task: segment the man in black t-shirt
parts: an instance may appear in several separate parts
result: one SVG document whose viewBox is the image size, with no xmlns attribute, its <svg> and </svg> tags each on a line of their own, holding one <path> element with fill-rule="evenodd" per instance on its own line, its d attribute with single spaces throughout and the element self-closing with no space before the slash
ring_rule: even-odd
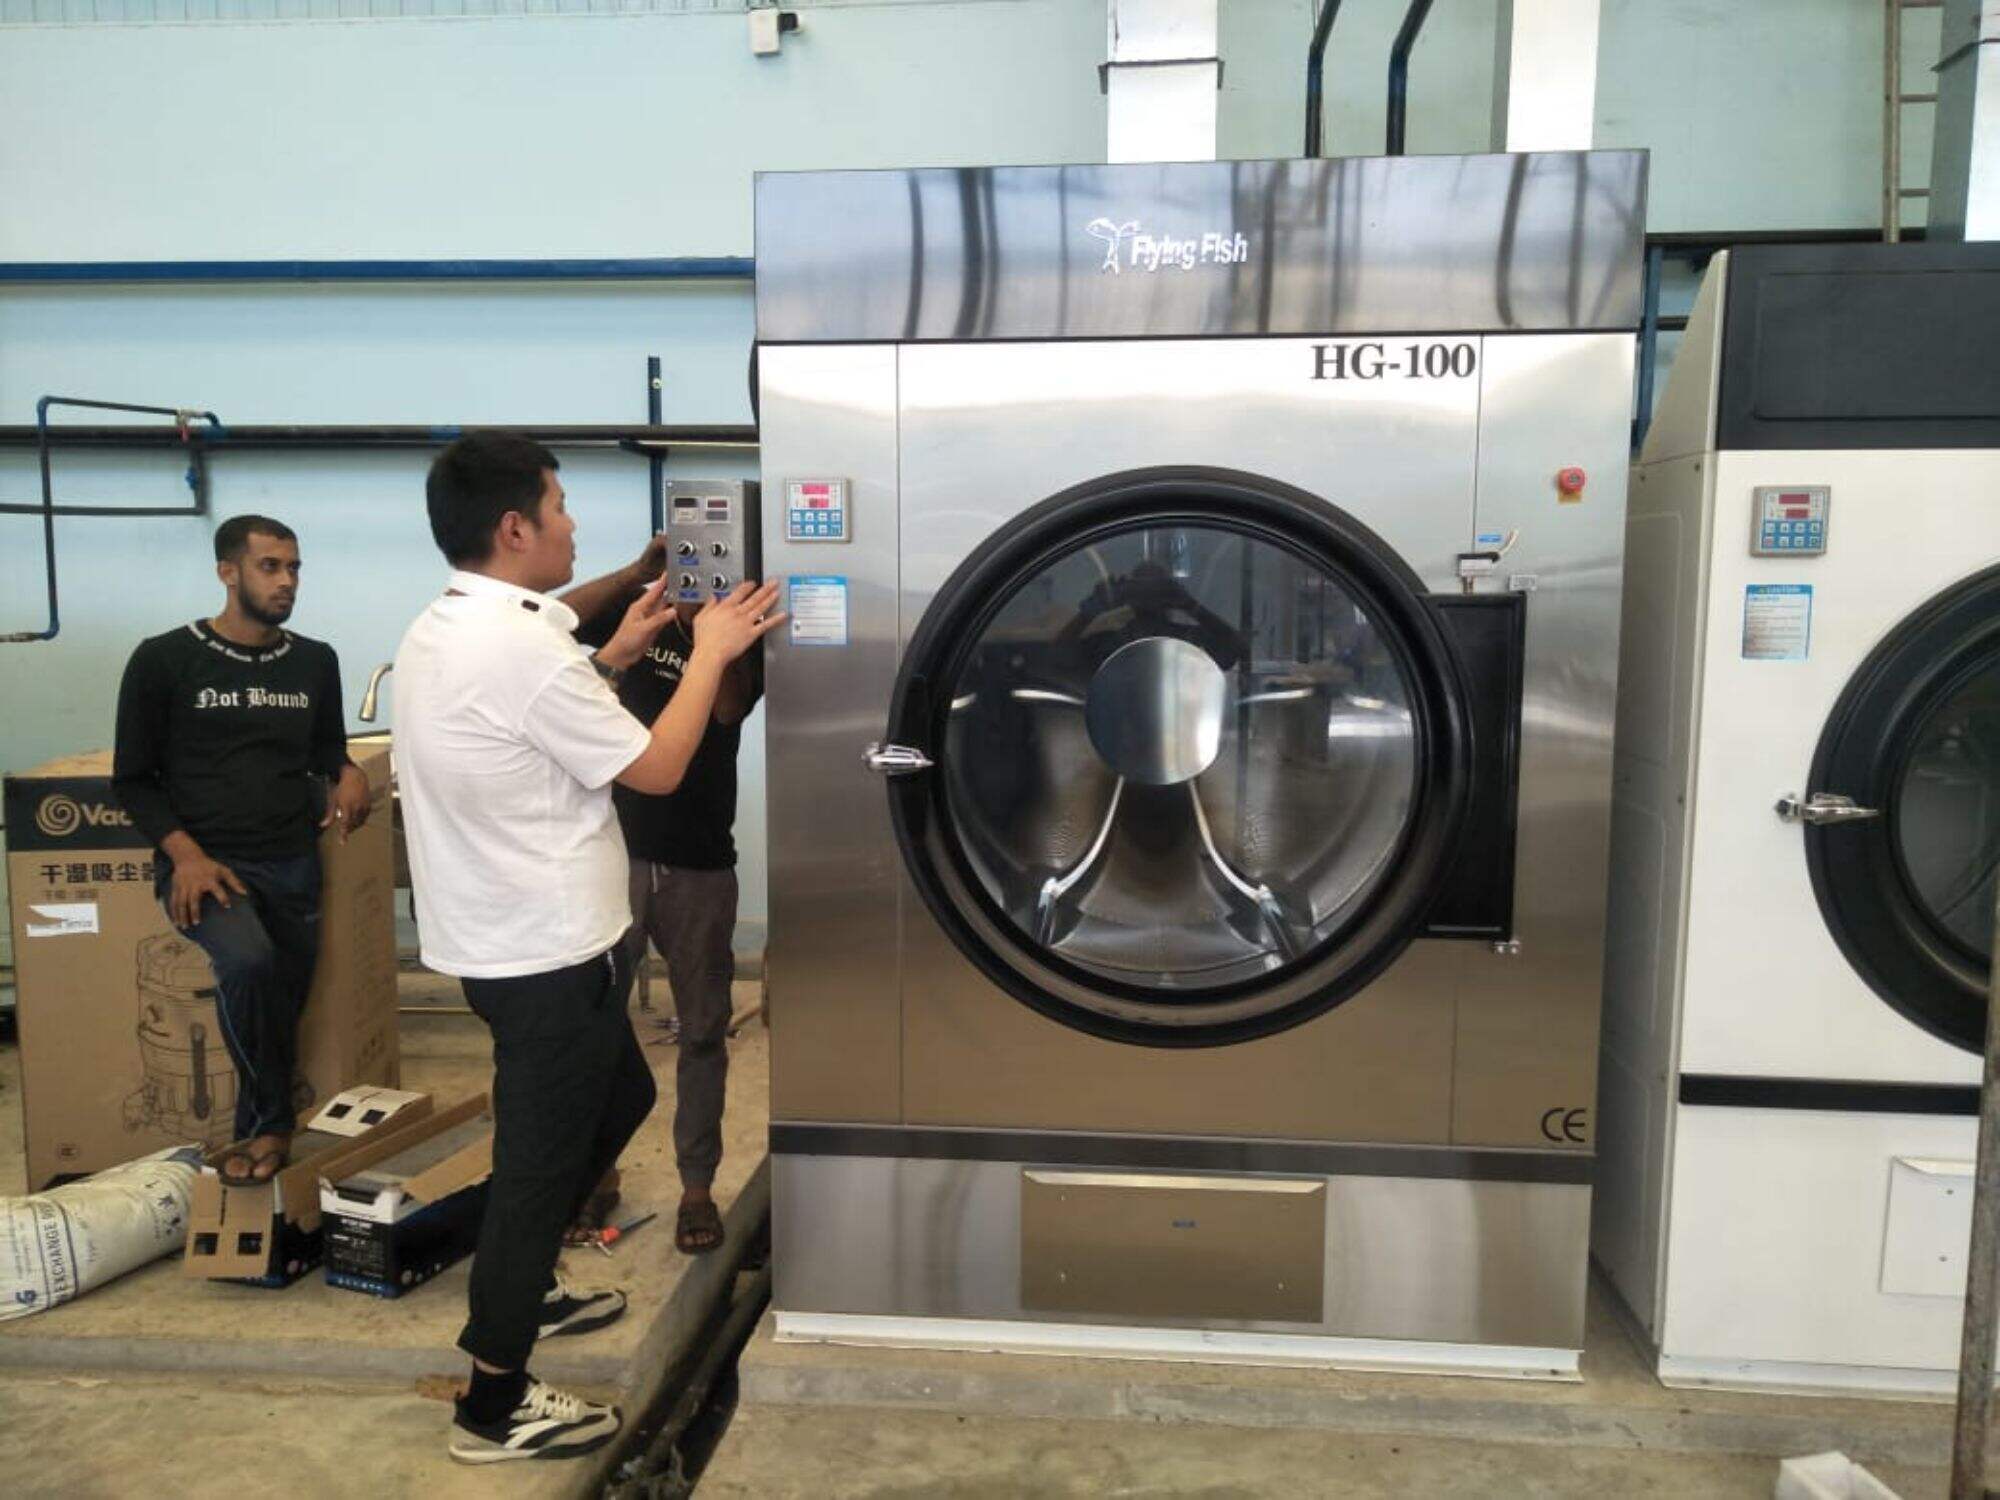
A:
<svg viewBox="0 0 2000 1500">
<path fill-rule="evenodd" d="M 237 1074 L 234 1138 L 245 1145 L 219 1168 L 227 1182 L 267 1181 L 284 1165 L 295 1124 L 293 1095 L 298 1023 L 317 960 L 321 877 L 317 830 L 337 823 L 342 839 L 369 814 L 369 787 L 348 757 L 337 659 L 331 647 L 282 629 L 294 608 L 301 566 L 295 533 L 278 521 L 249 514 L 227 520 L 215 534 L 216 571 L 228 594 L 222 612 L 141 642 L 127 663 L 118 698 L 113 786 L 120 803 L 160 852 L 155 887 L 173 924 L 206 951 L 216 972 L 218 1019 Z M 322 794 L 313 777 L 332 783 Z"/>
<path fill-rule="evenodd" d="M 722 1244 L 723 1226 L 711 1192 L 720 1157 L 728 1062 L 726 1040 L 732 1011 L 733 935 L 739 898 L 733 837 L 738 791 L 736 763 L 742 724 L 762 694 L 761 652 L 754 650 L 734 660 L 725 672 L 709 725 L 675 792 L 650 796 L 616 785 L 612 794 L 630 859 L 633 927 L 627 939 L 635 971 L 649 939 L 665 961 L 677 1016 L 679 1049 L 673 1134 L 683 1196 L 677 1213 L 675 1243 L 684 1254 L 702 1254 Z M 674 696 L 693 646 L 694 605 L 684 602 L 642 659 L 613 680 L 622 705 L 649 726 Z M 634 568 L 593 581 L 563 597 L 586 623 L 577 635 L 587 644 L 599 644 L 616 628 L 635 581 L 644 579 L 656 563 L 657 540 Z"/>
</svg>

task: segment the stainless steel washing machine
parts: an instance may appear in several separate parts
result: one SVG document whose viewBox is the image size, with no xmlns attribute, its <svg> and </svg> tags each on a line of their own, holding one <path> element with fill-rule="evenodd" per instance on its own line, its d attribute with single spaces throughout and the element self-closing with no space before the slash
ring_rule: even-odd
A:
<svg viewBox="0 0 2000 1500">
<path fill-rule="evenodd" d="M 1597 153 L 765 175 L 757 187 L 759 377 L 767 562 L 793 613 L 768 654 L 774 1247 L 781 1336 L 1571 1374 L 1582 1330 L 1627 446 L 1645 175 L 1642 153 Z"/>
</svg>

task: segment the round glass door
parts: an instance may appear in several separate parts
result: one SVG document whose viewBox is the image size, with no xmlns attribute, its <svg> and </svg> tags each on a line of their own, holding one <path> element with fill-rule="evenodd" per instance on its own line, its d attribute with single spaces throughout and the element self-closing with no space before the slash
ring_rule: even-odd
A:
<svg viewBox="0 0 2000 1500">
<path fill-rule="evenodd" d="M 923 745 L 935 769 L 897 785 L 898 821 L 918 885 L 960 946 L 1017 997 L 1082 1028 L 1131 1040 L 1208 1043 L 1277 1029 L 1344 999 L 1406 944 L 1422 911 L 1411 885 L 1412 860 L 1431 869 L 1448 849 L 1464 776 L 1452 664 L 1414 582 L 1379 542 L 1306 499 L 1210 480 L 1142 487 L 1153 504 L 1135 501 L 1132 481 L 1050 503 L 942 590 L 909 650 L 894 737 Z"/>
<path fill-rule="evenodd" d="M 943 747 L 946 816 L 984 892 L 1024 940 L 1090 973 L 1168 994 L 1264 975 L 1317 946 L 1376 888 L 1406 829 L 1415 792 L 1415 748 L 1407 670 L 1369 610 L 1339 575 L 1272 542 L 1212 525 L 1143 526 L 1065 552 L 1018 582 L 956 665 Z"/>
<path fill-rule="evenodd" d="M 1959 680 L 1917 724 L 1898 779 L 1893 818 L 1896 843 L 1915 901 L 1943 942 L 1953 945 L 1968 964 L 1987 965 L 1992 951 L 1996 867 L 2000 867 L 2000 652 L 1972 662 Z"/>
<path fill-rule="evenodd" d="M 1831 715 L 1813 765 L 1812 791 L 1840 793 L 1881 814 L 1873 820 L 1806 830 L 1806 851 L 1816 894 L 1830 931 L 1857 972 L 1894 1008 L 1930 1032 L 1968 1050 L 1983 1050 L 1986 988 L 1992 950 L 1996 868 L 2000 868 L 2000 568 L 1948 590 L 1893 631 L 1858 670 Z"/>
</svg>

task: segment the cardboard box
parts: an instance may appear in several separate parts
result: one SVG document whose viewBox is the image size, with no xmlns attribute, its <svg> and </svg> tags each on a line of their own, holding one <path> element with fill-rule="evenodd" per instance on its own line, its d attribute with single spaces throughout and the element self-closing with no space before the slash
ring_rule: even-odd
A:
<svg viewBox="0 0 2000 1500">
<path fill-rule="evenodd" d="M 476 1246 L 491 1171 L 493 1128 L 486 1095 L 479 1095 L 411 1124 L 399 1125 L 363 1149 L 342 1154 L 321 1172 L 320 1203 L 324 1228 L 327 1283 L 387 1298 L 396 1298 L 468 1255 Z"/>
<path fill-rule="evenodd" d="M 343 1090 L 326 1103 L 310 1121 L 307 1128 L 313 1131 L 357 1139 L 395 1116 L 402 1115 L 402 1124 L 417 1117 L 401 1113 L 427 1097 L 423 1094 L 395 1089 L 365 1085 Z"/>
<path fill-rule="evenodd" d="M 111 795 L 109 751 L 56 760 L 5 779 L 5 816 L 30 1191 L 179 1144 L 226 1145 L 232 1137 L 236 1082 L 215 1010 L 212 971 L 203 952 L 174 932 L 153 892 L 153 852 Z M 353 753 L 376 795 L 375 815 L 342 846 L 331 829 L 320 840 L 325 876 L 320 958 L 299 1037 L 301 1113 L 353 1083 L 398 1083 L 397 998 L 387 746 L 363 743 Z"/>
<path fill-rule="evenodd" d="M 341 1118 L 351 1117 L 357 1104 L 371 1102 L 385 1109 L 381 1120 L 356 1134 L 328 1132 L 309 1127 L 294 1136 L 288 1165 L 264 1183 L 226 1183 L 218 1172 L 224 1160 L 245 1143 L 233 1143 L 210 1152 L 192 1195 L 184 1260 L 185 1273 L 193 1278 L 229 1280 L 270 1287 L 288 1286 L 322 1263 L 324 1238 L 318 1186 L 323 1171 L 340 1176 L 339 1159 L 366 1151 L 381 1140 L 433 1114 L 429 1095 L 395 1093 L 392 1100 L 380 1097 L 390 1091 L 358 1090 L 336 1096 L 333 1104 L 349 1103 Z"/>
</svg>

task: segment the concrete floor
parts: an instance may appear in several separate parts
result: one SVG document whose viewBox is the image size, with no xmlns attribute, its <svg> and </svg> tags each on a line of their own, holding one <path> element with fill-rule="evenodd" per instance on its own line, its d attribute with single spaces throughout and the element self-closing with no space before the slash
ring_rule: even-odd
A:
<svg viewBox="0 0 2000 1500">
<path fill-rule="evenodd" d="M 702 1497 L 985 1496 L 1768 1496 L 1780 1455 L 1844 1448 L 1909 1500 L 1942 1495 L 1950 1413 L 1944 1406 L 1667 1391 L 1657 1385 L 1603 1296 L 1593 1299 L 1583 1385 L 780 1344 L 763 1328 L 741 1363 L 742 1406 L 700 1487 Z M 281 1293 L 187 1281 L 169 1260 L 49 1313 L 0 1326 L 0 1491 L 28 1497 L 247 1492 L 440 1500 L 498 1493 L 551 1500 L 594 1493 L 604 1462 L 513 1465 L 498 1473 L 453 1466 L 443 1453 L 449 1410 L 412 1377 L 459 1372 L 453 1341 L 463 1312 L 464 1265 L 396 1303 L 335 1291 L 312 1279 Z M 706 1280 L 719 1290 L 726 1263 L 678 1257 L 663 1224 L 639 1234 L 613 1258 L 571 1255 L 577 1278 L 625 1286 L 634 1310 L 619 1326 L 538 1355 L 537 1371 L 629 1405 L 690 1335 Z M 748 1024 L 735 1043 L 722 1191 L 735 1225 L 762 1207 L 768 1052 L 762 1025 Z M 405 1081 L 451 1099 L 485 1086 L 491 1065 L 483 1029 L 467 1014 L 405 1017 Z M 625 1161 L 627 1214 L 671 1206 L 675 1192 L 667 1146 L 674 1051 L 656 1046 L 663 1105 Z M 0 1180 L 20 1178 L 17 1053 L 0 1048 Z M 406 975 L 406 1003 L 453 1003 L 451 987 Z"/>
<path fill-rule="evenodd" d="M 760 1407 L 739 1412 L 698 1487 L 699 1500 L 891 1500 L 891 1496 L 951 1500 L 1004 1496 L 1069 1497 L 1340 1497 L 1344 1500 L 1408 1500 L 1412 1497 L 1477 1497 L 1481 1500 L 1606 1500 L 1610 1497 L 1674 1497 L 1678 1500 L 1770 1500 L 1778 1463 L 1756 1455 L 1671 1453 L 1348 1432 L 1250 1429 L 1200 1424 L 1000 1418 L 927 1412 Z M 1945 1477 L 1937 1470 L 1871 1469 L 1906 1500 L 1932 1500 L 1945 1494 Z"/>
<path fill-rule="evenodd" d="M 769 1317 L 740 1361 L 741 1409 L 702 1482 L 702 1496 L 1188 1495 L 1770 1496 L 1781 1457 L 1839 1449 L 1860 1460 L 1908 1500 L 1945 1494 L 1952 1408 L 1939 1403 L 1844 1400 L 1663 1389 L 1602 1287 L 1592 1287 L 1581 1383 L 1543 1382 L 775 1342 Z"/>
<path fill-rule="evenodd" d="M 448 1407 L 416 1395 L 418 1377 L 457 1376 L 466 1361 L 452 1346 L 463 1320 L 468 1261 L 394 1302 L 332 1288 L 315 1276 L 278 1291 L 190 1280 L 170 1258 L 43 1314 L 0 1324 L 0 1491 L 8 1494 L 257 1493 L 269 1490 L 273 1451 L 284 1454 L 286 1491 L 297 1496 L 492 1494 L 496 1478 L 451 1464 L 444 1453 Z M 676 1050 L 657 1041 L 656 1015 L 634 1013 L 660 1086 L 660 1104 L 624 1158 L 621 1221 L 656 1208 L 664 1215 L 607 1256 L 568 1251 L 565 1269 L 579 1284 L 622 1287 L 631 1301 L 626 1318 L 598 1334 L 552 1342 L 533 1362 L 538 1375 L 637 1408 L 683 1349 L 733 1272 L 728 1254 L 690 1259 L 672 1246 L 671 1212 L 679 1194 L 669 1145 Z M 732 1042 L 724 1160 L 715 1189 L 737 1243 L 768 1202 L 764 1157 L 769 1105 L 767 1032 L 751 1020 Z M 452 1101 L 489 1086 L 492 1061 L 486 1031 L 469 1012 L 403 1017 L 404 1084 Z M 18 1051 L 0 1047 L 0 1180 L 18 1192 L 23 1182 Z M 539 1497 L 586 1493 L 601 1466 L 587 1462 L 509 1466 L 508 1492 Z M 404 1004 L 455 1005 L 456 986 L 424 973 L 404 976 Z M 755 982 L 737 986 L 738 1013 L 757 1002 Z"/>
</svg>

